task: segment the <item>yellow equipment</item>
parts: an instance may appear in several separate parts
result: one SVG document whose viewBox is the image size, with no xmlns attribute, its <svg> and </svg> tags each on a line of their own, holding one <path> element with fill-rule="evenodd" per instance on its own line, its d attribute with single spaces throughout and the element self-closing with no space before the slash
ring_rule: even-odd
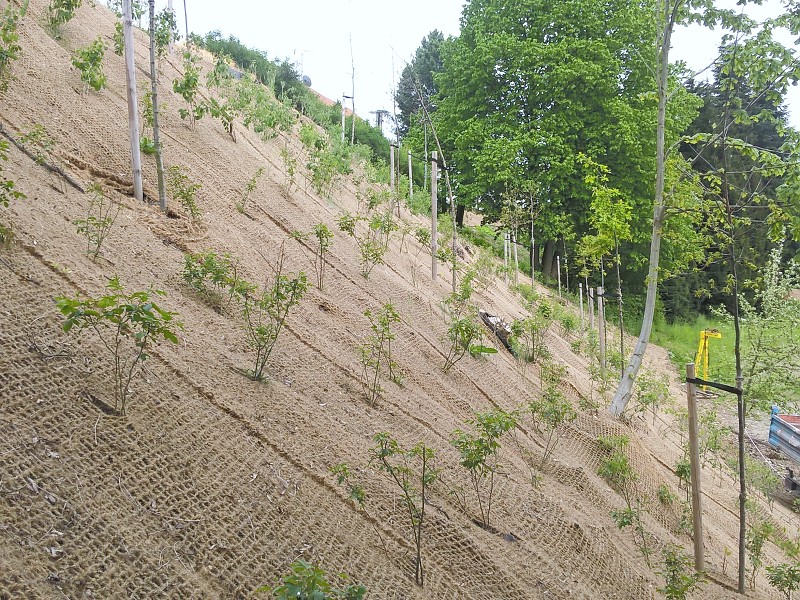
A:
<svg viewBox="0 0 800 600">
<path fill-rule="evenodd" d="M 708 380 L 709 360 L 709 339 L 714 337 L 718 339 L 722 337 L 721 333 L 716 329 L 707 329 L 700 332 L 700 339 L 695 359 L 695 363 L 699 371 L 702 360 L 703 374 L 703 379 Z M 702 386 L 702 391 L 707 391 L 707 386 Z"/>
</svg>

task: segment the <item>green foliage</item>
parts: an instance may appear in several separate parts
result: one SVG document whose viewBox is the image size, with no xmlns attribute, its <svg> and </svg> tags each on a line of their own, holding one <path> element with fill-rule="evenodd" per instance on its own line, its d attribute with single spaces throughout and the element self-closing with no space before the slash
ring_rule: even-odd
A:
<svg viewBox="0 0 800 600">
<path fill-rule="evenodd" d="M 669 390 L 668 379 L 664 376 L 659 377 L 654 373 L 646 369 L 642 369 L 636 379 L 633 396 L 634 404 L 634 414 L 643 416 L 648 410 L 652 415 L 654 425 L 656 418 L 659 409 L 669 400 Z"/>
<path fill-rule="evenodd" d="M 541 397 L 530 402 L 527 407 L 528 412 L 532 415 L 535 429 L 542 430 L 546 436 L 545 445 L 540 467 L 543 468 L 554 451 L 563 429 L 563 425 L 570 423 L 577 418 L 577 413 L 571 404 L 560 390 L 559 386 L 567 372 L 565 366 L 550 362 L 543 362 L 540 368 L 540 380 L 543 392 Z"/>
<path fill-rule="evenodd" d="M 180 36 L 178 33 L 176 16 L 174 11 L 169 8 L 165 8 L 155 16 L 154 37 L 157 57 L 160 59 L 165 56 L 169 45 L 179 40 Z"/>
<path fill-rule="evenodd" d="M 480 350 L 484 348 L 482 343 L 484 331 L 477 318 L 477 310 L 471 301 L 473 290 L 472 282 L 473 276 L 468 273 L 461 279 L 457 290 L 449 295 L 442 304 L 445 321 L 447 328 L 447 339 L 448 346 L 445 363 L 443 368 L 446 373 L 469 352 L 473 356 L 473 349 Z"/>
<path fill-rule="evenodd" d="M 129 293 L 124 291 L 116 276 L 108 282 L 108 295 L 84 300 L 62 296 L 55 298 L 56 305 L 64 317 L 63 331 L 91 329 L 95 332 L 113 359 L 114 371 L 114 409 L 124 415 L 129 394 L 131 381 L 153 348 L 163 341 L 178 343 L 175 331 L 183 326 L 173 319 L 177 314 L 160 308 L 154 301 L 154 296 L 165 296 L 163 291 L 151 289 Z"/>
<path fill-rule="evenodd" d="M 375 312 L 367 310 L 363 313 L 370 322 L 370 328 L 371 332 L 359 349 L 360 361 L 362 365 L 361 383 L 364 388 L 370 405 L 375 406 L 379 397 L 384 391 L 380 384 L 381 371 L 388 368 L 388 375 L 391 380 L 399 385 L 403 380 L 397 364 L 392 358 L 391 343 L 396 337 L 391 330 L 392 325 L 400 322 L 400 317 L 392 303 L 387 303 Z"/>
<path fill-rule="evenodd" d="M 750 565 L 750 585 L 751 589 L 755 589 L 755 581 L 757 576 L 763 565 L 763 551 L 764 545 L 775 531 L 775 527 L 768 521 L 755 520 L 748 525 L 745 537 L 745 545 Z"/>
<path fill-rule="evenodd" d="M 387 208 L 379 211 L 375 210 L 369 217 L 350 213 L 346 211 L 336 217 L 337 226 L 342 231 L 354 239 L 358 247 L 361 260 L 361 273 L 367 279 L 377 264 L 383 264 L 383 259 L 387 251 L 391 234 L 398 229 L 398 225 L 394 218 L 391 208 Z M 360 227 L 359 223 L 363 223 L 366 227 Z"/>
<path fill-rule="evenodd" d="M 698 588 L 702 582 L 701 575 L 693 570 L 693 560 L 685 554 L 682 547 L 671 545 L 664 551 L 664 569 L 658 573 L 665 578 L 665 586 L 657 590 L 663 594 L 667 600 L 686 600 L 688 594 Z"/>
<path fill-rule="evenodd" d="M 0 14 L 0 92 L 6 91 L 11 78 L 10 69 L 11 63 L 20 57 L 22 49 L 19 43 L 19 35 L 17 31 L 18 23 L 25 15 L 28 7 L 28 0 L 24 0 L 19 8 L 14 7 L 10 2 Z"/>
<path fill-rule="evenodd" d="M 242 279 L 239 275 L 237 261 L 227 253 L 220 255 L 212 251 L 196 253 L 189 253 L 184 256 L 184 267 L 182 275 L 187 284 L 192 288 L 208 297 L 217 308 L 221 307 L 221 299 L 226 296 L 229 303 L 233 298 L 243 302 L 249 293 L 254 292 L 255 286 Z"/>
<path fill-rule="evenodd" d="M 77 228 L 77 233 L 86 237 L 87 243 L 87 253 L 96 261 L 103 244 L 115 222 L 120 210 L 120 205 L 113 202 L 106 196 L 101 186 L 93 181 L 86 189 L 90 196 L 87 211 L 86 218 L 73 221 Z"/>
<path fill-rule="evenodd" d="M 167 189 L 173 200 L 177 200 L 181 205 L 189 214 L 193 221 L 198 221 L 201 219 L 202 214 L 196 203 L 197 192 L 202 188 L 201 184 L 192 182 L 179 166 L 175 165 L 168 168 L 167 173 Z"/>
<path fill-rule="evenodd" d="M 81 6 L 83 0 L 51 0 L 46 9 L 46 19 L 48 28 L 52 36 L 56 39 L 60 39 L 62 34 L 61 27 L 72 19 L 76 10 Z"/>
<path fill-rule="evenodd" d="M 350 467 L 345 463 L 340 463 L 333 466 L 329 469 L 332 474 L 336 476 L 338 485 L 344 485 L 348 491 L 349 498 L 355 502 L 359 507 L 363 507 L 367 497 L 364 488 L 359 484 L 353 483 L 351 478 L 352 474 Z"/>
<path fill-rule="evenodd" d="M 228 134 L 236 141 L 233 122 L 237 115 L 236 111 L 231 103 L 227 101 L 221 101 L 215 98 L 211 98 L 202 105 L 202 110 L 215 118 L 219 119 Z"/>
<path fill-rule="evenodd" d="M 80 71 L 82 80 L 87 88 L 99 91 L 106 87 L 107 78 L 103 71 L 102 64 L 106 48 L 106 45 L 101 36 L 86 47 L 78 50 L 73 54 L 72 61 L 73 66 Z"/>
<path fill-rule="evenodd" d="M 188 105 L 188 109 L 179 109 L 179 113 L 182 119 L 189 119 L 190 126 L 194 127 L 195 122 L 203 117 L 206 109 L 204 105 L 197 103 L 197 98 L 199 87 L 200 68 L 198 65 L 200 58 L 188 50 L 183 53 L 183 61 L 184 73 L 182 78 L 173 80 L 173 91 L 181 96 Z"/>
<path fill-rule="evenodd" d="M 800 590 L 800 564 L 784 564 L 766 567 L 767 574 L 770 585 L 783 593 L 787 600 L 791 600 L 793 591 Z"/>
<path fill-rule="evenodd" d="M 554 312 L 553 306 L 548 301 L 542 301 L 536 307 L 529 305 L 529 316 L 523 319 L 514 320 L 511 325 L 512 335 L 512 345 L 515 355 L 522 366 L 529 362 L 534 362 L 547 352 L 545 344 L 545 337 L 553 320 Z"/>
<path fill-rule="evenodd" d="M 489 527 L 493 495 L 495 474 L 502 466 L 499 461 L 500 439 L 503 435 L 516 427 L 518 422 L 517 415 L 498 409 L 477 414 L 468 422 L 476 433 L 468 432 L 458 429 L 453 432 L 450 442 L 460 452 L 460 463 L 469 473 L 472 485 L 478 504 L 481 521 L 485 527 Z"/>
<path fill-rule="evenodd" d="M 155 145 L 155 141 L 146 136 L 141 136 L 139 146 L 140 144 L 140 151 L 144 154 L 150 156 L 155 155 L 157 150 Z"/>
<path fill-rule="evenodd" d="M 366 590 L 363 586 L 352 584 L 342 588 L 336 588 L 328 581 L 325 571 L 321 568 L 308 563 L 302 559 L 298 559 L 290 565 L 291 573 L 285 576 L 279 584 L 273 588 L 266 586 L 259 587 L 256 592 L 270 592 L 275 600 L 362 600 L 366 594 Z M 347 576 L 340 574 L 340 579 L 345 580 Z"/>
<path fill-rule="evenodd" d="M 112 36 L 112 40 L 114 52 L 117 56 L 122 56 L 124 52 L 124 27 L 122 21 L 116 21 L 115 24 L 115 28 L 114 33 Z"/>
<path fill-rule="evenodd" d="M 436 480 L 439 474 L 432 465 L 434 458 L 434 451 L 423 443 L 419 443 L 409 449 L 404 449 L 388 432 L 381 432 L 372 437 L 376 444 L 371 450 L 371 462 L 393 482 L 399 490 L 408 520 L 412 530 L 415 550 L 414 566 L 415 570 L 415 580 L 420 586 L 424 585 L 424 572 L 422 558 L 423 527 L 426 507 L 428 499 L 428 489 Z"/>
<path fill-rule="evenodd" d="M 311 176 L 310 181 L 314 190 L 319 194 L 327 198 L 331 196 L 339 174 L 349 173 L 349 166 L 345 157 L 332 149 L 328 137 L 324 134 L 320 134 L 315 127 L 307 123 L 303 123 L 300 128 L 299 133 L 300 140 L 305 146 L 309 156 L 307 167 Z"/>
<path fill-rule="evenodd" d="M 657 493 L 658 499 L 661 504 L 667 506 L 672 506 L 677 499 L 677 496 L 673 493 L 667 484 L 663 483 L 659 485 Z"/>
<path fill-rule="evenodd" d="M 297 170 L 297 158 L 289 151 L 287 143 L 281 150 L 281 157 L 285 170 L 285 182 L 283 188 L 284 196 L 288 197 L 290 195 L 295 184 L 295 178 Z"/>
<path fill-rule="evenodd" d="M 26 195 L 18 190 L 14 181 L 6 178 L 3 174 L 4 169 L 0 162 L 0 206 L 8 207 L 11 201 L 22 200 L 26 199 Z M 9 241 L 13 235 L 11 226 L 0 224 L 0 243 L 5 243 Z M 0 161 L 6 161 L 8 157 L 8 152 L 9 144 L 4 140 L 0 140 Z"/>
<path fill-rule="evenodd" d="M 313 249 L 313 256 L 309 258 L 315 274 L 316 283 L 319 290 L 323 290 L 324 279 L 327 263 L 327 254 L 333 241 L 333 234 L 325 223 L 318 223 L 310 233 L 303 233 L 296 231 L 292 233 L 293 237 L 302 243 L 304 253 L 306 244 L 311 237 L 315 238 L 316 243 Z"/>
<path fill-rule="evenodd" d="M 254 289 L 245 296 L 243 305 L 248 343 L 256 350 L 255 365 L 249 376 L 256 381 L 263 381 L 266 364 L 287 319 L 290 309 L 297 305 L 305 294 L 308 288 L 306 276 L 303 272 L 287 274 L 285 270 L 285 251 L 281 248 L 272 273 L 271 281 L 263 289 Z"/>
<path fill-rule="evenodd" d="M 256 190 L 258 183 L 258 179 L 264 174 L 264 167 L 259 167 L 251 178 L 250 178 L 245 185 L 245 189 L 243 193 L 241 201 L 236 205 L 237 209 L 241 212 L 245 211 L 247 202 L 251 194 Z"/>
</svg>

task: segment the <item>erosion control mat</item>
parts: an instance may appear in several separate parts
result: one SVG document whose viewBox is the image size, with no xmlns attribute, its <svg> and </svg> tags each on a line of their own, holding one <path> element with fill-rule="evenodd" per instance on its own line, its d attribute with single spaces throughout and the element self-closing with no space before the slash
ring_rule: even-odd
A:
<svg viewBox="0 0 800 600">
<path fill-rule="evenodd" d="M 539 470 L 546 437 L 527 422 L 503 440 L 489 528 L 476 525 L 477 504 L 467 494 L 467 515 L 450 491 L 471 485 L 449 438 L 478 411 L 516 408 L 542 395 L 537 367 L 524 370 L 504 351 L 477 360 L 467 356 L 446 375 L 442 370 L 446 349 L 441 303 L 450 291 L 450 272 L 442 266 L 439 281 L 430 282 L 429 257 L 412 236 L 393 236 L 384 262 L 363 278 L 356 245 L 335 226 L 340 209 L 356 211 L 363 186 L 356 176 L 340 181 L 330 199 L 319 197 L 307 183 L 304 150 L 293 130 L 266 141 L 238 122 L 236 143 L 214 119 L 203 119 L 192 129 L 176 115 L 184 101 L 171 91 L 181 63 L 177 54 L 162 61 L 159 93 L 165 105 L 162 121 L 165 157 L 203 185 L 197 199 L 203 221 L 193 224 L 177 205 L 171 217 L 130 197 L 123 58 L 106 52 L 107 90 L 84 94 L 69 53 L 99 36 L 111 37 L 115 18 L 105 7 L 84 5 L 56 43 L 41 28 L 46 2 L 34 0 L 20 27 L 23 56 L 14 66 L 15 80 L 0 101 L 0 122 L 16 138 L 39 123 L 56 142 L 53 157 L 81 187 L 95 180 L 122 209 L 97 261 L 90 260 L 72 221 L 85 217 L 89 198 L 12 146 L 4 172 L 28 197 L 0 211 L 0 221 L 13 224 L 16 238 L 0 255 L 0 598 L 247 598 L 260 584 L 276 582 L 300 558 L 365 585 L 369 598 L 580 599 L 648 599 L 658 597 L 660 550 L 672 542 L 691 548 L 691 539 L 680 529 L 680 510 L 656 499 L 662 483 L 680 497 L 674 466 L 682 452 L 670 416 L 629 426 L 581 408 L 593 396 L 586 357 L 571 348 L 578 336 L 552 328 L 546 339 L 548 350 L 568 371 L 559 389 L 580 414 L 563 429 L 553 457 Z M 334 232 L 323 292 L 313 288 L 291 314 L 267 366 L 267 382 L 255 383 L 242 374 L 253 362 L 236 304 L 217 309 L 182 281 L 183 253 L 211 250 L 236 256 L 243 278 L 262 284 L 282 246 L 288 271 L 309 270 L 308 249 L 290 235 L 323 222 Z M 54 296 L 98 296 L 115 274 L 128 291 L 155 287 L 167 293 L 160 302 L 186 325 L 177 343 L 158 346 L 133 384 L 126 417 L 107 414 L 114 396 L 109 353 L 92 333 L 64 334 Z M 440 478 L 430 491 L 423 533 L 424 588 L 414 584 L 413 539 L 397 488 L 368 460 L 374 434 L 389 431 L 405 448 L 421 442 L 435 451 Z M 652 538 L 652 567 L 647 564 L 629 531 L 619 531 L 608 514 L 625 503 L 597 474 L 604 452 L 596 442 L 600 435 L 627 435 L 639 493 L 649 498 L 643 521 Z M 706 559 L 717 582 L 704 585 L 702 598 L 729 598 L 736 571 L 724 551 L 736 547 L 736 491 L 731 478 L 706 470 Z M 390 300 L 400 316 L 391 350 L 403 376 L 402 387 L 387 380 L 375 407 L 365 402 L 358 349 L 369 332 L 364 310 L 375 310 Z M 525 314 L 520 299 L 496 279 L 475 300 L 488 311 L 512 320 Z M 368 495 L 363 509 L 355 504 L 328 469 L 345 461 Z M 300 166 L 296 188 L 288 195 L 281 150 L 292 152 Z M 260 166 L 266 169 L 244 212 L 234 208 L 244 186 Z M 148 65 L 145 36 L 137 31 L 137 75 L 144 90 Z M 154 161 L 144 157 L 145 192 L 156 198 Z M 762 515 L 782 525 L 794 523 L 779 507 Z M 670 369 L 664 352 L 654 348 L 651 369 Z M 752 598 L 770 598 L 767 582 L 761 577 Z M 415 227 L 426 222 L 402 210 L 403 223 Z M 782 556 L 771 543 L 766 550 L 773 564 Z"/>
</svg>

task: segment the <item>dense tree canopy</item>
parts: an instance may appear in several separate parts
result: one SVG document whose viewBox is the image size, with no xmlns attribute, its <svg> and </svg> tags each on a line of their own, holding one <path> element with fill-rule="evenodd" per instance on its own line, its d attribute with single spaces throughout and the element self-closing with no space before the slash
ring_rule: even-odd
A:
<svg viewBox="0 0 800 600">
<path fill-rule="evenodd" d="M 411 62 L 405 66 L 399 80 L 395 97 L 398 110 L 397 119 L 397 135 L 402 138 L 407 135 L 414 119 L 419 121 L 421 108 L 418 91 L 419 87 L 428 109 L 435 109 L 434 98 L 439 91 L 434 76 L 442 70 L 442 63 L 440 51 L 444 38 L 441 32 L 434 30 L 423 39 Z"/>
</svg>

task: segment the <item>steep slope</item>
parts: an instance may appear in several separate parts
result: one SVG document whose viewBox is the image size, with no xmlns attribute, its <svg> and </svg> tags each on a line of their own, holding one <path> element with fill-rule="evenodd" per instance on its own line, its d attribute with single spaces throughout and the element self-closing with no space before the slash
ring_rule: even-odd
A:
<svg viewBox="0 0 800 600">
<path fill-rule="evenodd" d="M 64 29 L 63 42 L 53 41 L 41 27 L 46 1 L 34 0 L 22 25 L 23 56 L 13 69 L 17 79 L 2 98 L 0 122 L 15 139 L 39 123 L 56 141 L 55 155 L 81 187 L 99 181 L 123 208 L 98 262 L 90 261 L 72 222 L 85 216 L 88 198 L 12 147 L 6 172 L 28 196 L 0 213 L 0 220 L 13 223 L 17 241 L 0 256 L 0 598 L 248 597 L 260 583 L 275 581 L 297 557 L 318 563 L 330 573 L 344 572 L 367 587 L 371 598 L 658 598 L 657 551 L 648 567 L 629 533 L 618 531 L 608 514 L 624 502 L 596 473 L 601 460 L 598 435 L 631 435 L 631 455 L 642 493 L 651 498 L 645 522 L 659 550 L 671 542 L 692 544 L 679 530 L 677 509 L 654 500 L 663 482 L 679 493 L 672 468 L 681 452 L 667 416 L 634 430 L 601 414 L 582 413 L 569 427 L 537 486 L 530 479 L 545 442 L 527 423 L 503 447 L 504 472 L 497 482 L 491 532 L 473 524 L 441 483 L 433 488 L 424 534 L 425 587 L 414 585 L 411 538 L 395 488 L 367 462 L 374 433 L 388 430 L 406 447 L 422 442 L 435 450 L 444 481 L 452 485 L 469 485 L 448 438 L 476 412 L 494 407 L 512 409 L 542 393 L 533 367 L 524 376 L 504 351 L 483 360 L 465 359 L 446 375 L 442 372 L 444 327 L 439 305 L 450 289 L 447 269 L 431 284 L 427 257 L 414 240 L 394 238 L 386 262 L 367 279 L 360 275 L 356 245 L 337 232 L 329 258 L 325 291 L 312 290 L 292 315 L 269 364 L 269 382 L 256 384 L 241 374 L 252 362 L 239 313 L 232 308 L 216 312 L 182 282 L 183 251 L 212 250 L 236 255 L 245 279 L 261 282 L 282 246 L 290 270 L 309 269 L 303 248 L 289 233 L 323 222 L 336 232 L 334 218 L 341 209 L 357 210 L 356 181 L 343 181 L 330 201 L 302 188 L 284 196 L 283 147 L 302 158 L 304 149 L 293 133 L 266 142 L 238 124 L 235 143 L 215 120 L 203 119 L 192 129 L 176 115 L 183 101 L 170 90 L 181 61 L 175 55 L 164 62 L 159 91 L 166 103 L 162 121 L 166 164 L 178 165 L 203 186 L 197 201 L 204 215 L 200 225 L 131 199 L 123 59 L 107 53 L 108 90 L 85 94 L 69 52 L 113 31 L 114 16 L 103 7 L 84 6 Z M 163 304 L 186 324 L 178 346 L 161 345 L 136 381 L 127 417 L 105 415 L 94 400 L 113 397 L 108 356 L 93 335 L 63 335 L 53 298 L 58 295 L 98 295 L 113 274 L 131 291 L 152 285 L 167 292 Z M 405 376 L 402 388 L 390 383 L 376 408 L 368 406 L 360 389 L 357 347 L 369 327 L 362 313 L 391 300 L 402 318 L 392 352 Z M 723 566 L 726 548 L 736 548 L 735 488 L 723 474 L 718 485 L 706 485 L 706 554 L 712 578 L 701 597 L 731 598 L 736 569 Z M 576 404 L 591 393 L 585 358 L 572 352 L 569 340 L 550 332 L 547 343 L 555 359 L 568 367 L 570 382 L 562 390 Z M 340 462 L 364 466 L 355 472 L 369 494 L 366 512 L 352 503 L 327 469 Z M 497 281 L 480 298 L 481 306 L 508 317 L 523 315 L 522 305 Z M 234 209 L 246 182 L 260 166 L 267 170 L 245 215 Z M 137 32 L 138 87 L 145 89 L 148 60 L 144 36 Z M 145 194 L 155 199 L 155 167 L 145 158 Z M 792 524 L 790 515 L 777 509 L 769 518 Z M 762 578 L 753 597 L 771 597 Z M 781 556 L 771 544 L 767 550 L 776 562 Z"/>
</svg>

